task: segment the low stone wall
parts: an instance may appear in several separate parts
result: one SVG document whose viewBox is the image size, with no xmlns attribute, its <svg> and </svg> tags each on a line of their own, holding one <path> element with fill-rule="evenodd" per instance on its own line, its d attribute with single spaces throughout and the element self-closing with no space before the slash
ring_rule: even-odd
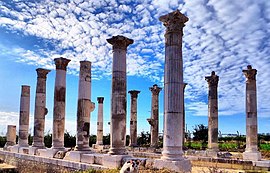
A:
<svg viewBox="0 0 270 173">
<path fill-rule="evenodd" d="M 15 166 L 20 173 L 42 173 L 46 172 L 51 173 L 64 173 L 77 170 L 81 170 L 94 169 L 96 170 L 101 169 L 106 169 L 106 168 L 100 165 L 95 165 L 77 162 L 51 158 L 46 158 L 38 156 L 24 154 L 18 153 L 13 153 L 4 151 L 0 151 L 0 159 L 4 160 L 5 163 Z"/>
</svg>

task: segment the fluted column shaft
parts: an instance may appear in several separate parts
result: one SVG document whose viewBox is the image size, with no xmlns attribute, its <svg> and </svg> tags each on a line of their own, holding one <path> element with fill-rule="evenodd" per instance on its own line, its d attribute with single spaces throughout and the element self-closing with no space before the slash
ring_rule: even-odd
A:
<svg viewBox="0 0 270 173">
<path fill-rule="evenodd" d="M 152 88 L 151 86 L 149 89 L 150 90 L 152 94 L 151 101 L 151 118 L 149 119 L 147 119 L 150 125 L 151 125 L 150 129 L 151 133 L 151 147 L 157 147 L 158 145 L 159 135 L 158 137 L 159 131 L 159 94 L 162 89 L 163 88 L 158 87 L 158 85 L 154 84 Z"/>
<path fill-rule="evenodd" d="M 130 118 L 130 141 L 129 146 L 137 146 L 137 102 L 138 94 L 141 92 L 136 90 L 133 90 L 129 91 L 129 92 L 131 96 L 131 101 Z"/>
<path fill-rule="evenodd" d="M 56 67 L 55 87 L 54 90 L 54 99 L 53 120 L 53 125 L 52 144 L 52 148 L 55 149 L 64 149 L 64 140 L 65 120 L 65 111 L 66 91 L 66 70 L 67 66 L 70 61 L 69 59 L 64 58 L 60 57 L 62 58 L 58 58 L 54 59 Z"/>
<path fill-rule="evenodd" d="M 208 149 L 216 151 L 218 151 L 218 95 L 217 90 L 219 78 L 219 76 L 215 75 L 215 74 L 214 70 L 211 74 L 211 76 L 206 76 L 205 79 L 208 83 L 209 90 L 208 95 Z"/>
<path fill-rule="evenodd" d="M 46 115 L 48 111 L 46 107 L 46 81 L 47 75 L 50 71 L 51 70 L 41 69 L 43 68 L 38 68 L 37 70 L 36 68 L 37 74 L 37 79 L 36 92 L 35 103 L 34 122 L 34 130 L 33 143 L 33 147 L 45 148 L 44 141 L 44 137 L 45 119 L 45 115 Z"/>
<path fill-rule="evenodd" d="M 14 125 L 8 125 L 7 128 L 6 139 L 6 143 L 4 147 L 4 149 L 5 149 L 10 146 L 12 146 L 16 144 L 16 126 Z"/>
<path fill-rule="evenodd" d="M 29 120 L 30 102 L 30 86 L 22 85 L 21 91 L 20 108 L 19 126 L 19 134 L 18 145 L 21 147 L 27 147 L 29 146 L 28 142 L 28 138 L 29 132 L 28 134 L 29 126 Z"/>
<path fill-rule="evenodd" d="M 257 69 L 252 69 L 252 65 L 247 65 L 247 70 L 243 70 L 243 72 L 246 78 L 246 147 L 245 152 L 243 155 L 243 159 L 259 160 L 261 159 L 261 155 L 258 151 L 258 141 L 257 136 L 258 132 L 257 121 L 257 98 L 256 79 Z"/>
<path fill-rule="evenodd" d="M 128 45 L 132 44 L 134 41 L 123 36 L 115 36 L 107 40 L 107 42 L 113 45 L 113 51 L 112 74 L 112 81 L 111 104 L 111 114 L 110 133 L 111 137 L 110 142 L 110 149 L 109 154 L 116 155 L 120 155 L 127 154 L 125 147 L 126 135 L 126 89 L 126 53 Z"/>
<path fill-rule="evenodd" d="M 183 98 L 183 136 L 182 143 L 182 147 L 184 147 L 185 139 L 185 137 L 186 133 L 185 135 L 186 127 L 185 128 L 186 123 L 185 110 L 185 102 Z M 187 84 L 188 83 L 184 83 L 183 92 L 183 97 L 185 92 L 185 88 Z"/>
<path fill-rule="evenodd" d="M 182 160 L 183 150 L 182 152 L 183 128 L 183 106 L 184 96 L 182 91 L 184 87 L 183 76 L 182 46 L 182 40 L 184 23 L 189 19 L 178 11 L 176 11 L 160 17 L 160 21 L 163 23 L 166 28 L 165 39 L 165 66 L 164 73 L 165 71 L 164 80 L 164 133 L 162 159 L 169 160 Z"/>
<path fill-rule="evenodd" d="M 77 130 L 76 141 L 76 145 L 75 149 L 81 151 L 90 150 L 89 143 L 90 123 L 90 115 L 91 113 L 94 109 L 94 103 L 91 102 L 91 62 L 89 61 L 80 61 L 80 67 L 79 84 L 78 95 L 77 116 Z"/>
<path fill-rule="evenodd" d="M 103 105 L 104 97 L 99 97 L 97 98 L 98 104 L 98 114 L 97 129 L 97 140 L 96 144 L 99 145 L 103 145 Z"/>
</svg>

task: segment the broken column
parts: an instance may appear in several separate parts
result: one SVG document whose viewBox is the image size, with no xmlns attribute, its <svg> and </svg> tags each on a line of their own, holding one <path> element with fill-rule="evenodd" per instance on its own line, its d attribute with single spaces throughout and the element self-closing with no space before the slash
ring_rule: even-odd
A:
<svg viewBox="0 0 270 173">
<path fill-rule="evenodd" d="M 110 142 L 110 147 L 109 154 L 114 155 L 123 155 L 127 154 L 125 147 L 126 139 L 126 82 L 126 54 L 128 46 L 133 43 L 133 40 L 119 35 L 106 40 L 108 43 L 112 44 L 113 48 L 113 52 L 112 73 L 112 80 L 111 103 L 111 110 L 110 133 L 111 137 Z"/>
<path fill-rule="evenodd" d="M 84 151 L 90 150 L 89 144 L 89 140 L 90 120 L 90 115 L 91 113 L 94 109 L 94 103 L 91 102 L 91 62 L 89 61 L 80 61 L 80 65 L 79 86 L 78 100 L 77 113 L 77 128 L 76 145 L 75 150 Z"/>
<path fill-rule="evenodd" d="M 98 113 L 97 128 L 97 140 L 96 144 L 99 145 L 103 145 L 103 105 L 104 97 L 99 97 L 97 98 L 98 104 Z"/>
<path fill-rule="evenodd" d="M 9 150 L 7 149 L 11 146 L 14 146 L 16 143 L 16 126 L 14 125 L 8 125 L 7 128 L 6 138 L 6 142 L 4 148 L 2 149 L 7 150 Z"/>
<path fill-rule="evenodd" d="M 18 143 L 19 147 L 27 147 L 29 146 L 28 142 L 28 138 L 29 132 L 28 134 L 29 128 L 29 120 L 30 102 L 30 86 L 23 85 L 21 89 L 21 93 L 20 108 L 19 125 L 19 134 Z"/>
<path fill-rule="evenodd" d="M 257 135 L 258 131 L 257 126 L 257 104 L 256 77 L 257 71 L 256 69 L 252 69 L 252 65 L 247 65 L 247 70 L 243 70 L 243 72 L 246 78 L 246 148 L 244 153 L 243 154 L 243 159 L 248 160 L 256 161 L 261 160 L 261 154 L 258 150 L 258 146 Z"/>
<path fill-rule="evenodd" d="M 130 118 L 130 141 L 129 146 L 134 147 L 138 146 L 137 145 L 137 102 L 138 94 L 141 92 L 136 90 L 132 90 L 127 93 L 130 93 L 131 97 L 131 101 Z"/>
<path fill-rule="evenodd" d="M 54 92 L 54 99 L 53 120 L 53 124 L 52 145 L 52 149 L 63 150 L 64 150 L 64 140 L 65 120 L 65 111 L 66 91 L 66 74 L 67 66 L 70 61 L 69 59 L 64 58 L 60 57 L 62 58 L 58 58 L 54 59 L 56 67 L 55 87 Z"/>
<path fill-rule="evenodd" d="M 206 76 L 205 79 L 207 81 L 209 90 L 208 95 L 208 151 L 211 152 L 217 152 L 218 150 L 218 95 L 217 90 L 219 78 L 220 77 L 216 75 L 214 71 L 212 71 L 211 76 Z"/>
<path fill-rule="evenodd" d="M 155 161 L 154 166 L 158 168 L 167 168 L 175 171 L 182 172 L 186 172 L 191 171 L 191 165 L 189 160 L 184 159 L 183 154 L 182 146 L 183 134 L 183 116 L 184 112 L 183 105 L 184 98 L 183 91 L 185 84 L 183 81 L 183 71 L 182 48 L 182 40 L 184 23 L 188 21 L 188 18 L 177 10 L 166 15 L 160 17 L 159 19 L 163 24 L 166 28 L 165 39 L 165 66 L 164 73 L 165 71 L 164 80 L 164 119 L 163 150 L 161 159 Z"/>
<path fill-rule="evenodd" d="M 39 148 L 45 148 L 44 141 L 44 136 L 45 120 L 45 116 L 48 112 L 47 108 L 46 107 L 46 83 L 47 75 L 50 71 L 51 70 L 41 69 L 43 68 L 40 68 L 36 69 L 37 73 L 37 77 L 36 94 L 35 103 L 34 122 L 34 128 L 33 145 L 31 146 Z"/>
<path fill-rule="evenodd" d="M 152 88 L 151 86 L 149 89 L 150 90 L 152 94 L 151 103 L 151 118 L 147 119 L 151 127 L 150 126 L 151 140 L 151 147 L 158 147 L 159 133 L 159 94 L 162 89 L 163 88 L 158 87 L 157 83 L 156 85 L 155 83 Z"/>
</svg>

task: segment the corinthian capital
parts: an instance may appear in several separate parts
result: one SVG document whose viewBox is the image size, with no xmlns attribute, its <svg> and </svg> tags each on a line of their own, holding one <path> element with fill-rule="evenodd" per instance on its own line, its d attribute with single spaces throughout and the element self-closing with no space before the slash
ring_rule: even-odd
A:
<svg viewBox="0 0 270 173">
<path fill-rule="evenodd" d="M 256 69 L 252 69 L 252 67 L 253 66 L 249 65 L 247 66 L 247 70 L 243 70 L 243 72 L 245 76 L 247 81 L 256 80 L 257 69 L 256 71 Z"/>
<path fill-rule="evenodd" d="M 162 16 L 159 19 L 167 29 L 166 32 L 183 32 L 183 27 L 185 26 L 184 22 L 185 24 L 189 19 L 183 14 L 178 10 L 172 12 Z"/>
<path fill-rule="evenodd" d="M 126 50 L 129 45 L 132 44 L 133 44 L 134 41 L 133 40 L 123 36 L 119 35 L 115 36 L 111 37 L 113 38 L 107 39 L 107 42 L 113 45 L 113 49 L 119 49 Z"/>
<path fill-rule="evenodd" d="M 212 70 L 211 76 L 206 76 L 205 79 L 208 83 L 209 86 L 217 86 L 218 84 L 219 78 L 220 77 L 216 75 L 214 70 L 213 72 Z"/>
<path fill-rule="evenodd" d="M 162 89 L 160 86 L 159 88 L 157 84 L 154 84 L 152 88 L 151 86 L 149 89 L 152 93 L 154 95 L 158 95 Z"/>
<path fill-rule="evenodd" d="M 139 93 L 141 92 L 136 90 L 132 90 L 127 92 L 131 94 L 131 98 L 137 98 Z"/>
<path fill-rule="evenodd" d="M 49 70 L 41 68 L 38 68 L 36 69 L 38 78 L 42 78 L 46 79 L 47 78 L 47 74 L 52 70 Z"/>
<path fill-rule="evenodd" d="M 54 59 L 56 67 L 56 69 L 63 70 L 67 71 L 66 70 L 66 68 L 68 64 L 71 60 L 61 57 L 60 58 L 56 58 Z"/>
</svg>

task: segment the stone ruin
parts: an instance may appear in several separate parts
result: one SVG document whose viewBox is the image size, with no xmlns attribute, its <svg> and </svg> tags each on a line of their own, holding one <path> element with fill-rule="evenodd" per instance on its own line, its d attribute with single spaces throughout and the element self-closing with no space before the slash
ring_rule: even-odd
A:
<svg viewBox="0 0 270 173">
<path fill-rule="evenodd" d="M 89 148 L 89 140 L 90 118 L 91 112 L 95 109 L 95 105 L 91 100 L 91 61 L 80 61 L 79 88 L 77 111 L 77 124 L 76 145 L 75 149 L 71 151 L 64 147 L 66 80 L 66 72 L 68 64 L 70 60 L 62 57 L 54 59 L 56 67 L 56 72 L 54 94 L 53 123 L 52 148 L 45 148 L 44 141 L 44 131 L 45 117 L 48 111 L 46 107 L 46 78 L 50 70 L 39 68 L 37 70 L 37 81 L 35 102 L 33 146 L 28 146 L 28 140 L 30 97 L 30 86 L 22 85 L 21 95 L 19 125 L 19 140 L 16 146 L 16 126 L 8 125 L 7 136 L 7 141 L 3 151 L 0 151 L 0 155 L 12 155 L 8 153 L 16 153 L 15 157 L 34 160 L 64 166 L 69 166 L 78 169 L 85 169 L 91 167 L 98 169 L 107 168 L 115 168 L 120 167 L 124 160 L 136 157 L 141 151 L 129 152 L 125 146 L 126 136 L 126 116 L 127 112 L 126 97 L 127 90 L 126 83 L 126 57 L 127 47 L 133 43 L 133 40 L 119 35 L 106 40 L 112 45 L 113 53 L 111 98 L 110 143 L 109 152 L 105 154 L 97 153 L 95 149 L 105 149 L 102 142 L 103 132 L 103 105 L 104 97 L 97 97 L 98 105 L 97 141 L 93 148 Z M 178 172 L 191 172 L 191 162 L 195 157 L 188 158 L 184 156 L 183 147 L 185 128 L 184 91 L 186 84 L 183 80 L 182 42 L 183 32 L 183 28 L 188 20 L 188 18 L 177 10 L 159 18 L 166 28 L 165 37 L 164 113 L 164 129 L 163 148 L 161 154 L 156 153 L 148 154 L 143 151 L 140 156 L 153 159 L 151 163 L 153 167 L 159 169 L 166 168 Z M 247 133 L 246 144 L 246 149 L 243 155 L 244 160 L 252 161 L 258 165 L 270 165 L 270 162 L 258 162 L 262 159 L 257 147 L 257 121 L 256 76 L 257 70 L 249 66 L 243 72 L 246 78 L 246 129 Z M 219 78 L 213 70 L 210 76 L 205 77 L 209 87 L 208 102 L 208 124 L 209 128 L 208 135 L 208 149 L 204 155 L 213 158 L 217 158 L 218 154 L 218 96 L 217 89 Z M 151 109 L 151 118 L 147 119 L 150 125 L 151 131 L 151 147 L 156 148 L 158 144 L 159 121 L 158 117 L 159 109 L 159 94 L 162 89 L 155 84 L 149 88 L 152 94 Z M 131 96 L 130 125 L 130 147 L 137 147 L 137 98 L 140 91 L 132 90 L 128 92 Z M 53 158 L 60 159 L 56 163 Z"/>
</svg>

